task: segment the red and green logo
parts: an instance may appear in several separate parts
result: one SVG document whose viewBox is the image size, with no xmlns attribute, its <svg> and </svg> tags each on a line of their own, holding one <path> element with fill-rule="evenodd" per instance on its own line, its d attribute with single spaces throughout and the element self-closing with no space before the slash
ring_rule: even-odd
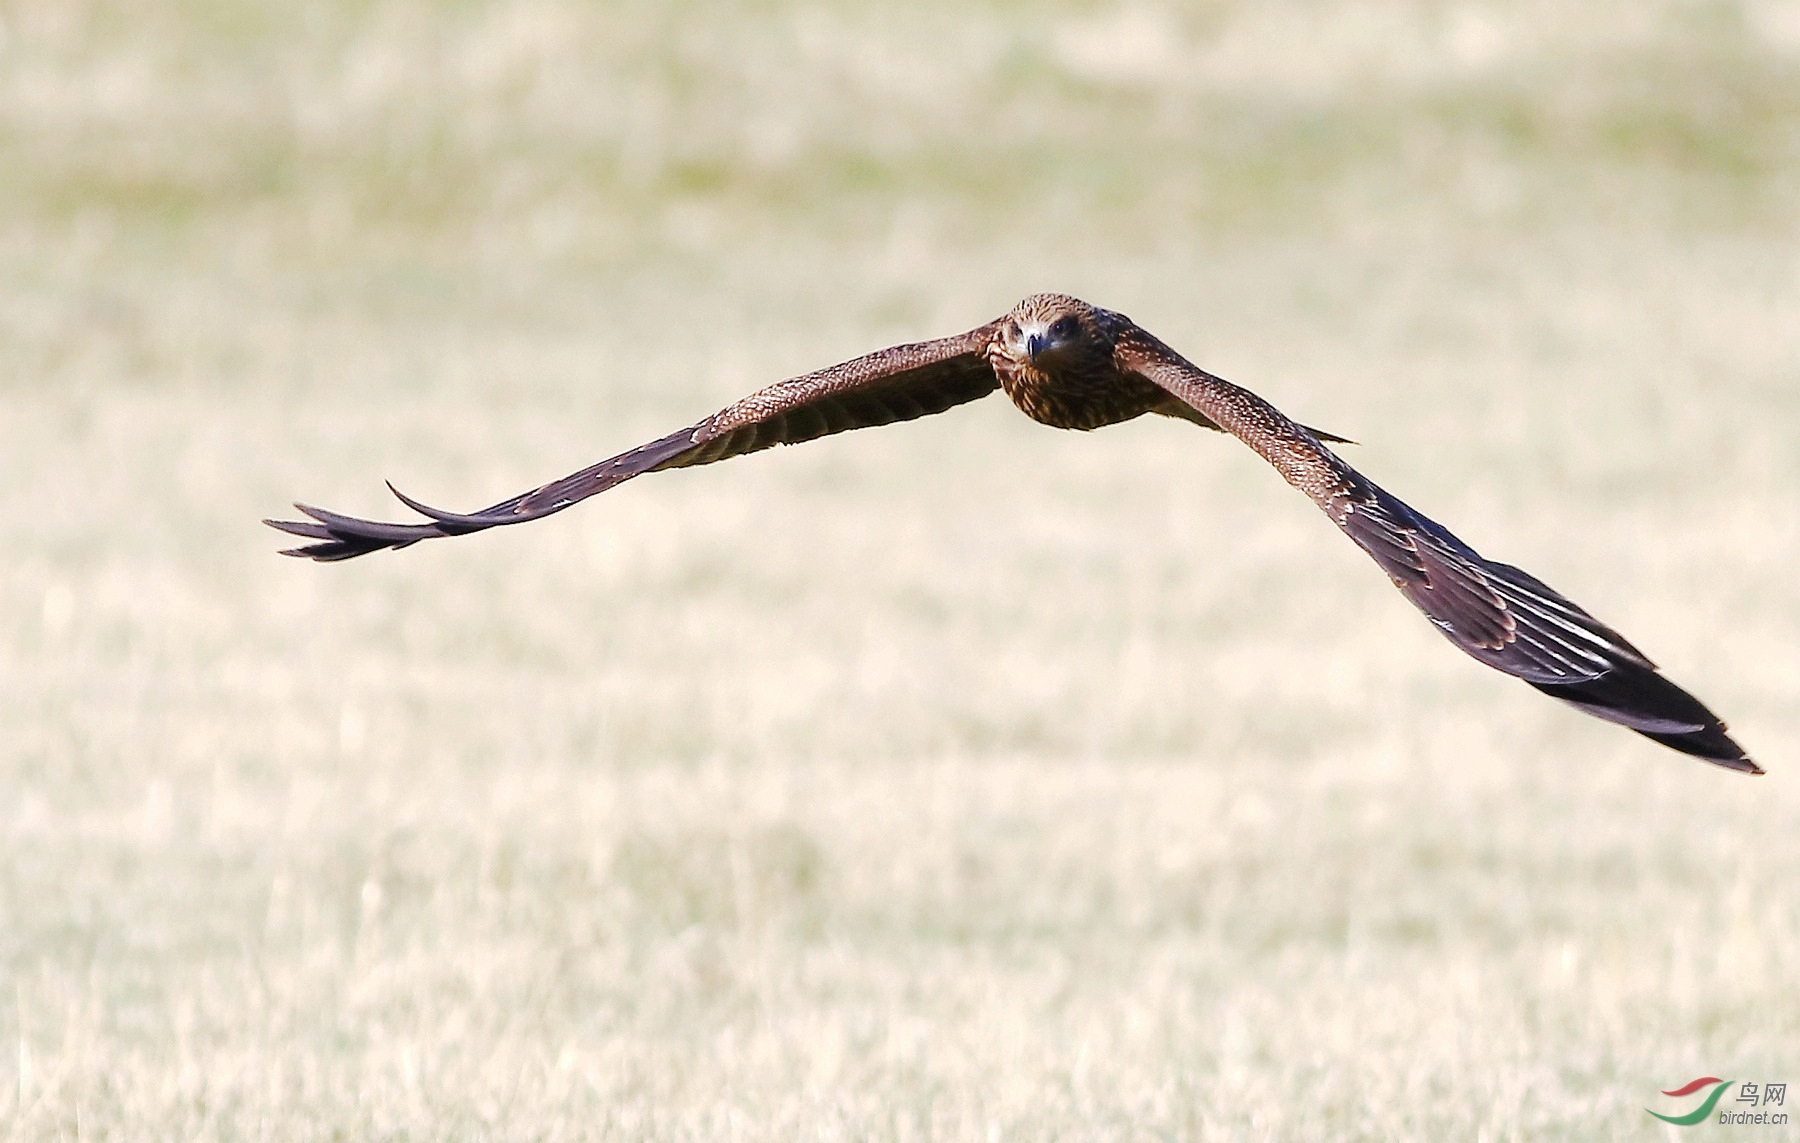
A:
<svg viewBox="0 0 1800 1143">
<path fill-rule="evenodd" d="M 1665 1115 L 1649 1109 L 1644 1109 L 1650 1114 L 1670 1124 L 1685 1126 L 1697 1124 L 1709 1117 L 1731 1082 L 1714 1077 L 1700 1077 L 1676 1089 L 1662 1092 L 1665 1096 L 1674 1097 L 1688 1096 L 1712 1084 L 1712 1091 L 1696 1109 L 1686 1114 L 1675 1116 Z"/>
<path fill-rule="evenodd" d="M 1732 1083 L 1717 1076 L 1702 1076 L 1696 1080 L 1691 1080 L 1672 1091 L 1665 1091 L 1665 1096 L 1689 1096 L 1710 1083 L 1715 1087 L 1702 1104 L 1683 1116 L 1667 1116 L 1659 1111 L 1652 1111 L 1647 1107 L 1642 1111 L 1648 1111 L 1664 1123 L 1673 1123 L 1679 1127 L 1691 1127 L 1711 1114 L 1713 1109 L 1719 1105 L 1719 1098 Z"/>
<path fill-rule="evenodd" d="M 1717 1077 L 1700 1077 L 1674 1090 L 1664 1091 L 1663 1095 L 1674 1098 L 1688 1097 L 1705 1088 L 1712 1087 L 1699 1106 L 1687 1113 L 1679 1115 L 1666 1115 L 1646 1108 L 1647 1113 L 1671 1125 L 1690 1126 L 1709 1120 L 1726 1091 L 1736 1083 L 1737 1093 L 1732 1105 L 1717 1113 L 1717 1123 L 1729 1125 L 1783 1125 L 1789 1122 L 1788 1114 L 1783 1110 L 1766 1110 L 1769 1105 L 1779 1108 L 1785 1107 L 1786 1081 L 1761 1083 L 1724 1080 Z"/>
</svg>

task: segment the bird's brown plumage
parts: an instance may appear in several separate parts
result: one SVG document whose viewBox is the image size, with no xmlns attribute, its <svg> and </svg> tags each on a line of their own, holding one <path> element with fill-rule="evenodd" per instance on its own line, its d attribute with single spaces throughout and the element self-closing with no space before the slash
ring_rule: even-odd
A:
<svg viewBox="0 0 1800 1143">
<path fill-rule="evenodd" d="M 645 472 L 709 463 L 783 444 L 935 414 L 1001 389 L 1027 416 L 1053 427 L 1090 430 L 1154 412 L 1236 435 L 1309 497 L 1386 572 L 1400 590 L 1447 638 L 1473 657 L 1597 717 L 1616 722 L 1681 751 L 1742 772 L 1761 773 L 1710 710 L 1660 674 L 1653 663 L 1617 633 L 1524 571 L 1486 558 L 1361 475 L 1322 443 L 1345 439 L 1300 425 L 1251 392 L 1200 370 L 1128 318 L 1064 295 L 1040 294 L 1023 299 L 1008 315 L 956 336 L 894 347 L 766 387 L 690 427 L 469 515 L 441 511 L 394 492 L 428 522 L 401 525 L 355 518 L 300 504 L 307 521 L 265 521 L 278 529 L 316 542 L 284 553 L 327 562 L 540 518 Z"/>
</svg>

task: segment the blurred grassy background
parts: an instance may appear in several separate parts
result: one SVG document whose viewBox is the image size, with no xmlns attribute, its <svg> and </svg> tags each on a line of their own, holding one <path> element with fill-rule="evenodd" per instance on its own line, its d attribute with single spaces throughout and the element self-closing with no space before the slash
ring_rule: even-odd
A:
<svg viewBox="0 0 1800 1143">
<path fill-rule="evenodd" d="M 11 1138 L 745 1138 L 1642 1139 L 1659 1089 L 1702 1075 L 1800 1079 L 1800 802 L 1792 781 L 1800 722 L 1800 523 L 1800 17 L 1788 3 L 914 4 L 902 12 L 826 3 L 7 3 L 0 4 L 0 932 L 0 1128 Z M 386 512 L 382 476 L 437 504 L 476 507 L 688 422 L 763 383 L 892 342 L 966 329 L 1037 289 L 1062 289 L 1129 313 L 1202 364 L 1350 437 L 1364 471 L 1495 556 L 1521 563 L 1613 622 L 1727 717 L 1770 776 L 1746 781 L 1566 710 L 1458 656 L 1311 507 L 1237 444 L 1170 423 L 1056 435 L 999 405 L 635 483 L 553 523 L 326 568 L 282 560 L 257 520 L 293 499 Z"/>
</svg>

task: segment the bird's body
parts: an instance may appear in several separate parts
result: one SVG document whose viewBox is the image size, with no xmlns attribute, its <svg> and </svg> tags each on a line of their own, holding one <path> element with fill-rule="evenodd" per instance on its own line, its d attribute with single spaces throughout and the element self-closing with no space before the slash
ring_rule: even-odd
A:
<svg viewBox="0 0 1800 1143">
<path fill-rule="evenodd" d="M 1052 427 L 1087 431 L 1128 420 L 1171 404 L 1170 394 L 1146 379 L 1120 369 L 1115 354 L 1122 321 L 1115 315 L 1061 295 L 1035 295 L 1001 323 L 984 354 L 1007 397 L 1030 418 Z"/>
<path fill-rule="evenodd" d="M 1093 368 L 1044 369 L 1027 362 L 1010 361 L 990 359 L 1007 397 L 1025 414 L 1040 423 L 1057 428 L 1087 431 L 1117 424 L 1170 405 L 1168 394 L 1138 377 L 1123 373 L 1109 364 Z"/>
<path fill-rule="evenodd" d="M 691 426 L 479 512 L 460 514 L 440 511 L 395 493 L 430 522 L 400 525 L 353 518 L 300 504 L 308 521 L 268 521 L 273 527 L 317 542 L 286 553 L 330 562 L 545 516 L 645 472 L 708 463 L 782 444 L 934 414 L 1000 390 L 1028 417 L 1054 427 L 1088 431 L 1156 412 L 1237 436 L 1311 499 L 1372 558 L 1448 639 L 1473 657 L 1597 717 L 1625 725 L 1663 744 L 1731 769 L 1760 773 L 1712 711 L 1660 674 L 1652 662 L 1614 631 L 1521 569 L 1485 559 L 1446 530 L 1369 481 L 1322 443 L 1345 439 L 1299 425 L 1254 393 L 1200 370 L 1128 318 L 1064 295 L 1040 294 L 1026 298 L 1007 315 L 957 336 L 894 347 L 770 386 Z"/>
</svg>

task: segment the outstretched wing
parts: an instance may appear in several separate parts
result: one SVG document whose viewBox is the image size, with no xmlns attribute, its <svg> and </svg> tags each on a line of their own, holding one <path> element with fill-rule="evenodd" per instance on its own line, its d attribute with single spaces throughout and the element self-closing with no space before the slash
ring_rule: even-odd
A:
<svg viewBox="0 0 1800 1143">
<path fill-rule="evenodd" d="M 1120 367 L 1146 378 L 1244 441 L 1310 497 L 1384 569 L 1399 589 L 1452 642 L 1473 657 L 1587 713 L 1623 725 L 1675 749 L 1741 772 L 1763 773 L 1727 734 L 1725 724 L 1698 700 L 1660 674 L 1652 662 L 1615 631 L 1523 570 L 1487 559 L 1442 527 L 1369 481 L 1303 428 L 1255 394 L 1198 369 L 1145 331 L 1130 325 L 1119 337 L 1115 357 Z"/>
<path fill-rule="evenodd" d="M 322 561 L 344 560 L 386 548 L 402 548 L 425 539 L 459 535 L 544 517 L 645 472 L 713 462 L 783 444 L 797 443 L 852 429 L 884 425 L 937 413 L 994 392 L 999 383 L 984 356 L 995 322 L 954 337 L 897 346 L 772 385 L 691 426 L 475 513 L 461 514 L 432 509 L 389 486 L 395 496 L 430 522 L 405 524 L 359 519 L 298 503 L 294 506 L 311 519 L 303 521 L 264 520 L 270 527 L 317 542 L 282 553 Z"/>
</svg>

